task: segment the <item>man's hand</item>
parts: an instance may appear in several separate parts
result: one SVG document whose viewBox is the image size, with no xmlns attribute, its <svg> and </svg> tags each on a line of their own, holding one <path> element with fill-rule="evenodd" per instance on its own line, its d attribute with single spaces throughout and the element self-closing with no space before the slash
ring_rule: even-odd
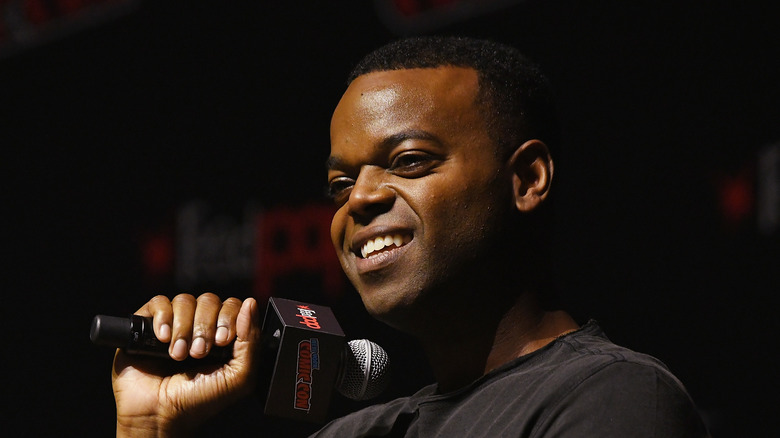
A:
<svg viewBox="0 0 780 438">
<path fill-rule="evenodd" d="M 186 433 L 210 416 L 251 392 L 254 387 L 256 361 L 260 343 L 260 323 L 258 317 L 258 303 L 251 297 L 242 302 L 234 297 L 223 302 L 214 294 L 206 293 L 196 298 L 187 294 L 178 295 L 171 300 L 163 296 L 157 296 L 144 305 L 136 314 L 153 318 L 154 333 L 160 341 L 170 343 L 169 354 L 173 360 L 130 355 L 118 350 L 115 356 L 112 374 L 113 389 L 117 408 L 117 436 L 174 436 Z M 223 364 L 196 360 L 206 357 L 212 346 L 226 346 L 235 340 L 232 360 Z"/>
</svg>

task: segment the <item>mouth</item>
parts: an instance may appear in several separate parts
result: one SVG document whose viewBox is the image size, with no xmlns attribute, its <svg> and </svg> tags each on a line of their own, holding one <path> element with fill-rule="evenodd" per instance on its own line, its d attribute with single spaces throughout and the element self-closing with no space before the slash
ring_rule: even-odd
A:
<svg viewBox="0 0 780 438">
<path fill-rule="evenodd" d="M 397 248 L 402 247 L 407 244 L 412 240 L 412 236 L 408 234 L 389 234 L 382 236 L 378 236 L 365 242 L 360 249 L 360 257 L 363 259 L 368 259 Z"/>
</svg>

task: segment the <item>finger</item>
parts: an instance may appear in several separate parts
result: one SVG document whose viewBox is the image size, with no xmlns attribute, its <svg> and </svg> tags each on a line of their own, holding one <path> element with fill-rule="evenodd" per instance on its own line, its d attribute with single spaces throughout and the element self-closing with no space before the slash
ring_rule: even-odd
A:
<svg viewBox="0 0 780 438">
<path fill-rule="evenodd" d="M 154 297 L 136 312 L 137 315 L 148 317 L 153 317 L 153 327 L 155 335 L 161 342 L 167 343 L 171 341 L 171 327 L 173 319 L 173 311 L 171 301 L 165 296 L 159 295 Z"/>
<path fill-rule="evenodd" d="M 194 316 L 193 325 L 192 342 L 189 352 L 192 357 L 197 358 L 201 358 L 206 356 L 214 341 L 218 316 L 222 307 L 222 303 L 219 297 L 212 293 L 204 293 L 197 298 L 197 305 Z"/>
<path fill-rule="evenodd" d="M 215 343 L 219 346 L 224 346 L 230 343 L 236 335 L 236 322 L 238 314 L 242 306 L 241 300 L 231 297 L 224 301 L 218 317 L 217 328 L 215 335 Z"/>
<path fill-rule="evenodd" d="M 171 342 L 169 349 L 169 353 L 172 358 L 179 361 L 186 359 L 192 339 L 193 323 L 197 301 L 191 294 L 179 294 L 173 298 L 171 302 L 173 313 L 172 333 Z"/>
</svg>

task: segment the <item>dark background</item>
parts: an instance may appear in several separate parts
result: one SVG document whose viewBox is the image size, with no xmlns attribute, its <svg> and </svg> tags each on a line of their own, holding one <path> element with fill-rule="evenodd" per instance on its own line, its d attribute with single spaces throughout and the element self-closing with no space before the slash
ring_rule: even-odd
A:
<svg viewBox="0 0 780 438">
<path fill-rule="evenodd" d="M 382 19 L 373 1 L 338 2 L 186 1 L 139 2 L 119 16 L 27 44 L 7 42 L 0 63 L 0 141 L 2 152 L 6 281 L 3 290 L 6 335 L 3 435 L 12 436 L 108 436 L 113 434 L 114 408 L 110 385 L 111 352 L 91 346 L 86 335 L 92 315 L 131 313 L 155 293 L 174 294 L 182 290 L 172 277 L 148 275 L 142 252 L 148 232 L 168 232 L 179 205 L 201 199 L 218 212 L 235 216 L 252 200 L 267 210 L 321 202 L 330 114 L 344 88 L 347 71 L 366 52 L 405 33 L 465 34 L 513 43 L 542 64 L 556 87 L 566 145 L 556 169 L 559 212 L 556 245 L 557 277 L 581 321 L 596 317 L 614 341 L 661 358 L 687 386 L 716 437 L 765 436 L 778 428 L 777 305 L 780 230 L 757 226 L 758 188 L 773 184 L 761 178 L 762 150 L 780 141 L 779 25 L 770 2 L 673 2 L 609 2 L 543 1 L 495 2 L 496 10 L 474 11 L 401 29 Z M 368 319 L 349 290 L 342 297 L 321 296 L 322 303 L 332 305 L 350 337 L 371 337 L 390 351 L 399 377 L 388 397 L 411 392 L 432 379 L 413 343 Z M 248 401 L 208 424 L 201 434 L 242 430 L 244 436 L 280 436 L 296 427 L 262 417 L 255 401 Z M 190 286 L 186 291 L 198 294 L 208 287 L 224 296 L 252 294 L 244 282 Z M 277 294 L 295 295 L 302 284 L 281 282 Z M 333 415 L 353 409 L 356 405 L 336 400 Z"/>
</svg>

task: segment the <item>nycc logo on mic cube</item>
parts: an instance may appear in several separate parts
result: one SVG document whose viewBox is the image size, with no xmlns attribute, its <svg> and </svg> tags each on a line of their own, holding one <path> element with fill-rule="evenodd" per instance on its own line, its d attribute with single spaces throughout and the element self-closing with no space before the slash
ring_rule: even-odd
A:
<svg viewBox="0 0 780 438">
<path fill-rule="evenodd" d="M 291 419 L 319 423 L 326 419 L 345 344 L 345 336 L 330 308 L 327 307 L 278 298 L 270 297 L 268 304 L 262 330 L 264 339 L 262 355 L 270 360 L 273 356 L 274 361 L 265 365 L 274 369 L 269 373 L 260 373 L 270 377 L 270 381 L 263 383 L 267 388 L 267 394 L 264 410 L 265 414 Z"/>
</svg>

